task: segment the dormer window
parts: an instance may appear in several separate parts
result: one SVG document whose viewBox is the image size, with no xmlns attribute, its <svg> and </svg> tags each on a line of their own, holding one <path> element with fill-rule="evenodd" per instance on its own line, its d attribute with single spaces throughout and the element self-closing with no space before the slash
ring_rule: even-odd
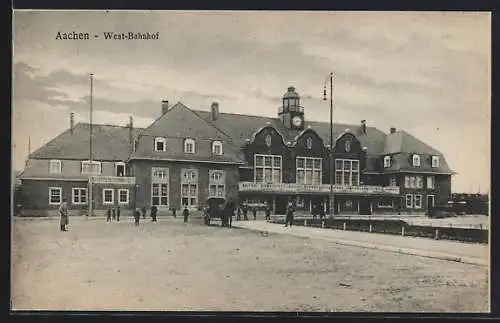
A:
<svg viewBox="0 0 500 323">
<path fill-rule="evenodd" d="M 121 162 L 116 162 L 115 165 L 115 176 L 120 177 L 124 177 L 125 175 L 125 163 Z"/>
<path fill-rule="evenodd" d="M 96 175 L 97 174 L 101 174 L 101 163 L 97 161 L 92 161 L 92 166 L 90 162 L 91 161 L 82 161 L 82 174 L 92 174 Z"/>
<path fill-rule="evenodd" d="M 415 154 L 412 158 L 414 168 L 415 167 L 420 167 L 420 156 Z"/>
<path fill-rule="evenodd" d="M 62 164 L 61 160 L 50 160 L 49 166 L 49 170 L 50 174 L 60 174 L 62 171 Z"/>
<path fill-rule="evenodd" d="M 432 156 L 431 165 L 434 169 L 435 168 L 439 167 L 439 157 L 437 156 Z"/>
<path fill-rule="evenodd" d="M 222 143 L 219 141 L 214 141 L 212 144 L 212 153 L 215 155 L 222 155 L 223 151 L 222 150 Z"/>
<path fill-rule="evenodd" d="M 385 156 L 383 161 L 384 165 L 384 168 L 388 168 L 391 167 L 391 157 L 389 156 Z"/>
<path fill-rule="evenodd" d="M 162 137 L 156 137 L 154 141 L 154 145 L 156 153 L 157 152 L 165 152 L 166 150 L 166 139 Z"/>
<path fill-rule="evenodd" d="M 184 144 L 184 152 L 187 153 L 195 153 L 195 141 L 192 139 L 185 139 Z"/>
</svg>

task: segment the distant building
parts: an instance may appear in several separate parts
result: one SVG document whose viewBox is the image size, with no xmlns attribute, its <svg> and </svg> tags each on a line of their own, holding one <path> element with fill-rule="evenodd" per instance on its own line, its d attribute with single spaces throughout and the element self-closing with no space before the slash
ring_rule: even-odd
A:
<svg viewBox="0 0 500 323">
<path fill-rule="evenodd" d="M 87 209 L 89 176 L 93 173 L 93 198 L 96 209 L 102 210 L 109 206 L 121 204 L 125 207 L 157 205 L 160 210 L 184 206 L 194 209 L 202 207 L 209 197 L 221 197 L 241 203 L 258 204 L 268 203 L 276 214 L 284 213 L 286 204 L 293 200 L 299 209 L 309 212 L 319 205 L 329 212 L 330 147 L 329 122 L 307 121 L 300 97 L 292 86 L 284 95 L 276 118 L 224 113 L 220 111 L 218 103 L 213 103 L 209 111 L 192 110 L 181 103 L 169 106 L 167 101 L 162 101 L 160 117 L 145 129 L 133 128 L 132 119 L 128 127 L 93 125 L 93 169 L 89 162 L 89 124 L 71 124 L 70 128 L 30 155 L 22 179 L 29 201 L 27 208 L 37 211 L 55 208 L 64 196 L 73 208 Z M 393 128 L 386 134 L 363 120 L 359 125 L 334 124 L 333 166 L 334 170 L 334 213 L 339 214 L 369 214 L 424 213 L 435 204 L 445 204 L 450 199 L 452 170 L 448 166 L 442 153 L 404 131 Z"/>
</svg>

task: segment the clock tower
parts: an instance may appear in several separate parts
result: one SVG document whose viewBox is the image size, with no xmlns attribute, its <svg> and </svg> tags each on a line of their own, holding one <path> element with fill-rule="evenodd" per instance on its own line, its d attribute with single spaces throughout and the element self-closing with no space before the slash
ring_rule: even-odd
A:
<svg viewBox="0 0 500 323">
<path fill-rule="evenodd" d="M 291 129 L 304 130 L 304 108 L 300 106 L 300 95 L 296 92 L 294 87 L 289 87 L 283 97 L 282 101 L 282 105 L 279 109 L 278 116 L 281 121 L 287 128 Z"/>
</svg>

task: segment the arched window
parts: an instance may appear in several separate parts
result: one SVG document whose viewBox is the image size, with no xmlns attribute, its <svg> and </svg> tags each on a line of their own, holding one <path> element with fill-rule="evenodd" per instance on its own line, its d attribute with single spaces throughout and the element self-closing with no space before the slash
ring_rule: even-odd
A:
<svg viewBox="0 0 500 323">
<path fill-rule="evenodd" d="M 187 153 L 195 153 L 195 141 L 192 139 L 185 139 L 184 144 L 184 152 Z"/>
<path fill-rule="evenodd" d="M 223 153 L 222 147 L 222 143 L 219 141 L 214 141 L 212 144 L 212 153 L 215 155 L 222 155 Z"/>
<path fill-rule="evenodd" d="M 385 156 L 384 159 L 384 168 L 388 168 L 391 167 L 391 157 L 389 156 Z"/>
<path fill-rule="evenodd" d="M 166 139 L 162 137 L 156 137 L 154 141 L 154 145 L 155 151 L 160 152 L 165 152 L 166 150 Z"/>
<path fill-rule="evenodd" d="M 420 156 L 415 154 L 412 159 L 413 159 L 413 166 L 416 167 L 420 167 Z"/>
</svg>

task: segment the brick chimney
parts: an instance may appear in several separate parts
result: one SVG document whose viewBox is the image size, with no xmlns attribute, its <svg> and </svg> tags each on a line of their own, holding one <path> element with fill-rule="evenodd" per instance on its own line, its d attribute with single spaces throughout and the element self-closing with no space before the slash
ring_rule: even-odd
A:
<svg viewBox="0 0 500 323">
<path fill-rule="evenodd" d="M 396 132 L 396 128 L 395 127 L 391 127 L 390 130 L 390 134 L 394 134 Z"/>
<path fill-rule="evenodd" d="M 168 100 L 162 100 L 161 104 L 162 106 L 162 115 L 166 113 L 167 112 L 169 108 L 169 104 Z"/>
<path fill-rule="evenodd" d="M 129 129 L 129 137 L 130 153 L 132 154 L 134 151 L 134 146 L 133 129 L 133 117 L 131 116 L 130 115 L 128 127 Z"/>
<path fill-rule="evenodd" d="M 72 111 L 70 114 L 70 133 L 73 134 L 74 130 L 74 114 Z"/>
<path fill-rule="evenodd" d="M 219 104 L 217 102 L 213 102 L 211 106 L 211 119 L 213 120 L 217 120 L 219 115 Z"/>
</svg>

